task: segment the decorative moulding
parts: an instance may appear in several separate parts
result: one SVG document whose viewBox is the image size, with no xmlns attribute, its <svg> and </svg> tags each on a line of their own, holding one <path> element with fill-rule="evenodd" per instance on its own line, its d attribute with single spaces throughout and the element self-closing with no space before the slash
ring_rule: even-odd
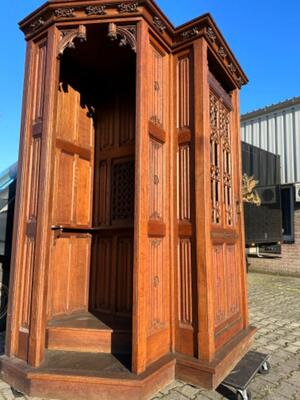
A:
<svg viewBox="0 0 300 400">
<path fill-rule="evenodd" d="M 134 25 L 117 25 L 114 23 L 109 23 L 109 31 L 108 35 L 111 39 L 112 40 L 117 40 L 119 35 L 120 39 L 119 45 L 122 47 L 123 46 L 130 45 L 131 49 L 135 52 L 136 52 L 136 26 Z"/>
<path fill-rule="evenodd" d="M 118 9 L 120 13 L 128 13 L 135 12 L 137 11 L 138 3 L 139 2 L 135 2 L 131 3 L 122 3 L 118 5 Z"/>
<path fill-rule="evenodd" d="M 75 48 L 74 40 L 77 39 L 81 42 L 87 41 L 86 28 L 84 25 L 78 25 L 80 26 L 76 29 L 72 29 L 61 31 L 61 39 L 59 43 L 58 50 L 58 57 L 62 56 L 66 48 Z"/>
<path fill-rule="evenodd" d="M 58 18 L 63 18 L 68 17 L 66 18 L 74 17 L 74 13 L 75 9 L 73 8 L 60 8 L 55 10 L 54 11 L 54 15 Z"/>
<path fill-rule="evenodd" d="M 215 42 L 217 37 L 215 33 L 211 27 L 208 27 L 207 31 L 206 35 L 207 33 L 207 36 L 211 41 L 213 43 Z"/>
<path fill-rule="evenodd" d="M 153 21 L 154 26 L 161 32 L 163 33 L 165 31 L 166 27 L 160 18 L 156 16 L 154 16 Z"/>
<path fill-rule="evenodd" d="M 182 32 L 181 37 L 185 40 L 198 35 L 199 33 L 200 32 L 198 27 L 193 27 L 192 29 Z"/>
<path fill-rule="evenodd" d="M 37 20 L 30 24 L 30 28 L 34 31 L 38 29 L 45 24 L 45 20 L 41 17 L 37 19 Z"/>
<path fill-rule="evenodd" d="M 225 47 L 220 46 L 219 51 L 218 49 L 218 53 L 223 59 L 226 58 L 227 54 L 224 48 Z"/>
<path fill-rule="evenodd" d="M 105 10 L 107 5 L 95 6 L 89 5 L 91 6 L 87 6 L 85 9 L 86 14 L 90 16 L 91 15 L 102 15 L 106 14 Z"/>
</svg>

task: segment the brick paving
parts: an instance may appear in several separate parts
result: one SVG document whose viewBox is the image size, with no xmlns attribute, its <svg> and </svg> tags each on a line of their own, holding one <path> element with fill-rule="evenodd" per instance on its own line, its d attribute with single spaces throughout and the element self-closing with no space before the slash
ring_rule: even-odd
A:
<svg viewBox="0 0 300 400">
<path fill-rule="evenodd" d="M 249 294 L 250 320 L 258 329 L 253 349 L 270 354 L 271 369 L 268 375 L 257 375 L 249 387 L 252 393 L 252 399 L 277 400 L 300 400 L 300 278 L 251 273 L 249 273 Z M 235 399 L 234 393 L 226 388 L 219 388 L 215 391 L 208 391 L 189 385 L 182 381 L 175 381 L 158 393 L 151 400 L 202 400 Z M 12 392 L 9 386 L 0 380 L 0 400 L 13 400 L 17 398 Z M 17 399 L 37 400 L 41 399 L 26 396 L 22 396 Z"/>
</svg>

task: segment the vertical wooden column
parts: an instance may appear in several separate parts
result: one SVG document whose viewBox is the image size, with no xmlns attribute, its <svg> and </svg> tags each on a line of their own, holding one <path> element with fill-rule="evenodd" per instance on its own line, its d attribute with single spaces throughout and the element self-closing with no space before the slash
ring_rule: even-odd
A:
<svg viewBox="0 0 300 400">
<path fill-rule="evenodd" d="M 38 216 L 36 230 L 36 250 L 35 254 L 32 287 L 32 293 L 33 293 L 31 306 L 32 312 L 30 322 L 30 330 L 28 354 L 28 363 L 33 366 L 37 366 L 42 362 L 45 346 L 45 326 L 46 304 L 47 270 L 49 263 L 49 254 L 51 235 L 51 211 L 50 202 L 53 177 L 53 151 L 54 129 L 54 104 L 57 81 L 57 70 L 58 66 L 57 55 L 57 49 L 59 37 L 59 33 L 55 27 L 51 27 L 48 32 L 47 57 L 47 62 L 45 72 L 43 118 L 41 129 L 41 159 L 39 181 L 38 206 Z"/>
<path fill-rule="evenodd" d="M 133 372 L 138 374 L 143 372 L 146 367 L 147 322 L 146 307 L 146 281 L 148 250 L 147 223 L 148 221 L 148 181 L 146 177 L 148 173 L 147 168 L 149 164 L 148 111 L 148 92 L 149 58 L 148 49 L 149 37 L 148 28 L 146 22 L 140 21 L 137 27 L 137 65 L 136 74 L 137 78 L 136 101 L 137 106 L 136 119 L 136 156 L 135 179 L 135 207 L 134 230 L 134 252 L 133 287 L 133 321 L 132 368 Z"/>
<path fill-rule="evenodd" d="M 20 302 L 20 287 L 22 255 L 21 249 L 24 243 L 25 227 L 24 223 L 26 210 L 26 203 L 20 199 L 24 199 L 27 188 L 28 177 L 26 173 L 29 160 L 31 135 L 31 98 L 34 69 L 34 44 L 32 40 L 27 43 L 26 56 L 23 101 L 22 112 L 21 131 L 18 162 L 18 176 L 16 198 L 16 202 L 19 206 L 15 208 L 14 217 L 14 226 L 18 228 L 13 231 L 12 257 L 11 261 L 10 282 L 9 292 L 14 294 L 14 296 L 9 296 L 9 300 L 6 335 L 6 353 L 9 357 L 16 355 L 18 348 L 18 321 L 19 323 L 18 313 Z"/>
<path fill-rule="evenodd" d="M 239 263 L 240 285 L 241 311 L 243 322 L 243 329 L 247 328 L 249 324 L 248 299 L 246 268 L 246 260 L 244 256 L 245 248 L 245 240 L 244 217 L 243 203 L 241 199 L 243 198 L 242 193 L 242 152 L 241 145 L 240 122 L 240 112 L 239 89 L 235 89 L 232 93 L 233 114 L 232 121 L 232 130 L 234 141 L 233 155 L 235 153 L 237 170 L 235 177 L 234 187 L 235 189 L 234 198 L 236 214 L 236 223 L 240 238 L 239 242 L 239 254 L 241 255 Z"/>
<path fill-rule="evenodd" d="M 28 87 L 24 98 L 27 105 L 23 110 L 23 119 L 21 135 L 21 160 L 24 170 L 20 170 L 19 187 L 20 210 L 15 222 L 14 255 L 12 270 L 15 277 L 12 281 L 15 286 L 10 288 L 15 294 L 15 301 L 10 306 L 10 321 L 9 325 L 10 335 L 7 347 L 7 353 L 16 355 L 34 366 L 39 365 L 43 357 L 45 334 L 45 309 L 46 301 L 45 296 L 46 276 L 45 271 L 49 263 L 49 242 L 51 234 L 49 219 L 50 213 L 49 203 L 50 199 L 52 169 L 52 133 L 54 94 L 57 66 L 56 50 L 59 37 L 55 27 L 48 30 L 47 36 L 39 38 L 29 44 L 28 49 L 30 56 L 29 68 L 25 74 L 28 81 Z M 24 171 L 28 171 L 28 175 L 24 176 Z"/>
<path fill-rule="evenodd" d="M 194 149 L 195 171 L 195 211 L 196 245 L 197 281 L 198 297 L 198 357 L 202 360 L 210 362 L 214 357 L 215 350 L 214 345 L 214 313 L 212 275 L 211 244 L 210 232 L 211 220 L 210 189 L 210 140 L 209 117 L 209 94 L 208 75 L 207 42 L 202 38 L 194 42 L 194 88 L 195 130 Z"/>
</svg>

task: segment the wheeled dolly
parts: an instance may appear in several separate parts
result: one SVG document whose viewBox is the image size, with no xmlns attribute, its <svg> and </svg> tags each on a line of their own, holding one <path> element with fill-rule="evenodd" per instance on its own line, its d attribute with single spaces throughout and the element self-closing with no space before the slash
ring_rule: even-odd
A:
<svg viewBox="0 0 300 400">
<path fill-rule="evenodd" d="M 222 385 L 227 386 L 236 390 L 236 400 L 251 400 L 251 392 L 247 388 L 257 373 L 268 374 L 270 369 L 270 365 L 268 359 L 269 355 L 253 351 L 249 351 L 235 367 L 229 375 L 223 380 Z"/>
</svg>

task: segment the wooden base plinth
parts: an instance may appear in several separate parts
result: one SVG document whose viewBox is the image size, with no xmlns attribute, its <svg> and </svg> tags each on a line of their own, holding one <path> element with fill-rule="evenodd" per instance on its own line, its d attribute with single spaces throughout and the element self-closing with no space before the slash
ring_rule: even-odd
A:
<svg viewBox="0 0 300 400">
<path fill-rule="evenodd" d="M 126 356 L 116 356 L 109 354 L 89 353 L 47 350 L 45 361 L 39 368 L 31 368 L 24 362 L 18 359 L 1 356 L 1 378 L 17 390 L 32 396 L 67 399 L 73 399 L 106 400 L 115 398 L 119 400 L 132 398 L 138 400 L 147 399 L 173 380 L 177 378 L 204 388 L 215 389 L 249 349 L 256 329 L 251 327 L 238 335 L 219 352 L 211 363 L 206 363 L 191 357 L 186 357 L 181 354 L 169 354 L 153 364 L 142 374 L 138 376 L 131 373 L 129 368 L 130 358 Z"/>
<path fill-rule="evenodd" d="M 205 362 L 191 357 L 187 357 L 181 354 L 176 354 L 176 373 L 175 371 L 176 378 L 180 379 L 192 384 L 208 389 L 215 389 L 224 379 L 239 361 L 247 352 L 250 348 L 256 331 L 256 327 L 249 327 L 249 328 L 241 332 L 225 345 L 220 352 L 218 352 L 212 362 Z"/>
</svg>

